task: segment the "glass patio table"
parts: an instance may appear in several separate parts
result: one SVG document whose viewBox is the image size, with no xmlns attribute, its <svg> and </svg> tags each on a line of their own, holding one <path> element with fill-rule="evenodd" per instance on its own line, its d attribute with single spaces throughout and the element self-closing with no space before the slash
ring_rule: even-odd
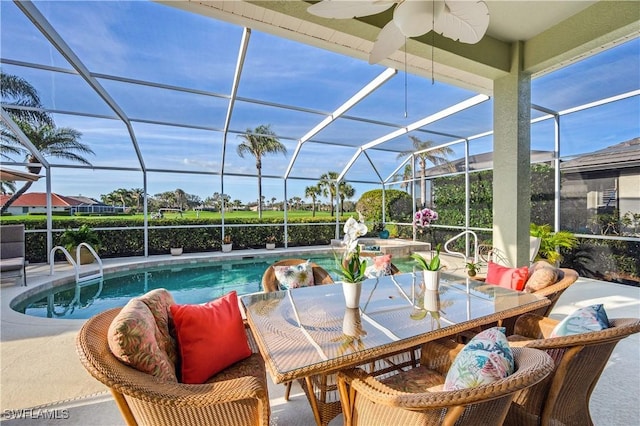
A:
<svg viewBox="0 0 640 426">
<path fill-rule="evenodd" d="M 550 303 L 548 299 L 529 293 L 520 292 L 463 278 L 442 274 L 438 292 L 422 292 L 422 274 L 418 272 L 386 276 L 363 281 L 359 309 L 346 309 L 341 283 L 300 288 L 290 290 L 246 295 L 241 297 L 249 324 L 274 383 L 282 383 L 301 378 L 318 424 L 327 424 L 330 419 L 320 415 L 316 399 L 311 396 L 316 390 L 311 378 L 324 377 L 345 368 L 375 363 L 398 354 L 410 352 L 429 341 L 457 334 L 481 326 L 496 323 L 544 307 Z"/>
</svg>

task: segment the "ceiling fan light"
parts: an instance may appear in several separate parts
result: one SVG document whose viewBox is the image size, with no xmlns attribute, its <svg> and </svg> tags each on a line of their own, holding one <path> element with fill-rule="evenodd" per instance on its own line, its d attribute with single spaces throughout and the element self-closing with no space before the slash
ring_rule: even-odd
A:
<svg viewBox="0 0 640 426">
<path fill-rule="evenodd" d="M 415 37 L 425 34 L 433 29 L 433 23 L 443 11 L 445 6 L 444 0 L 435 0 L 431 1 L 419 0 L 405 0 L 396 7 L 394 11 L 393 18 L 394 23 L 406 37 Z"/>
</svg>

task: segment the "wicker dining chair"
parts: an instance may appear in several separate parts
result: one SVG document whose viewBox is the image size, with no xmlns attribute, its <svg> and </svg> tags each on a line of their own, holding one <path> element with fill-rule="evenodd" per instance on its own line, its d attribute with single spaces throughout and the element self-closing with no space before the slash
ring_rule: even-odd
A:
<svg viewBox="0 0 640 426">
<path fill-rule="evenodd" d="M 289 259 L 285 259 L 275 262 L 267 268 L 263 274 L 262 281 L 262 287 L 265 292 L 279 291 L 279 283 L 276 277 L 274 266 L 292 266 L 301 264 L 307 262 L 307 260 L 292 258 Z M 315 263 L 311 262 L 312 269 L 314 277 L 314 285 L 331 284 L 335 282 L 327 271 Z M 292 382 L 287 382 L 284 397 L 287 402 L 289 399 Z"/>
<path fill-rule="evenodd" d="M 270 409 L 265 366 L 249 329 L 246 329 L 253 355 L 229 367 L 215 375 L 204 384 L 188 384 L 166 381 L 128 366 L 123 363 L 112 354 L 107 341 L 107 333 L 111 323 L 121 309 L 116 308 L 101 313 L 91 318 L 83 325 L 76 339 L 76 346 L 81 362 L 91 375 L 109 388 L 127 425 L 210 425 L 241 426 L 252 425 L 269 426 Z"/>
<path fill-rule="evenodd" d="M 420 366 L 383 379 L 369 374 L 358 368 L 338 372 L 338 382 L 343 409 L 345 425 L 447 425 L 500 425 L 506 416 L 512 399 L 516 392 L 536 384 L 549 375 L 553 368 L 553 360 L 542 351 L 516 347 L 513 351 L 516 369 L 510 376 L 490 384 L 462 390 L 443 391 L 441 386 L 444 382 L 448 370 L 457 354 L 464 346 L 451 340 L 445 339 L 423 345 Z"/>
<path fill-rule="evenodd" d="M 307 260 L 293 258 L 286 259 L 275 262 L 267 268 L 263 274 L 262 281 L 262 287 L 265 292 L 279 291 L 279 283 L 275 275 L 275 266 L 292 266 L 307 262 Z M 324 269 L 315 263 L 311 262 L 312 269 L 314 277 L 314 284 L 317 285 L 334 283 L 334 281 L 329 273 Z"/>
<path fill-rule="evenodd" d="M 603 330 L 567 336 L 547 338 L 559 321 L 549 318 L 531 314 L 527 314 L 519 318 L 515 326 L 515 334 L 509 337 L 511 345 L 545 350 L 555 361 L 555 371 L 546 379 L 535 386 L 525 389 L 516 395 L 511 405 L 505 424 L 512 425 L 593 425 L 589 410 L 589 400 L 592 392 L 617 343 L 629 335 L 640 332 L 640 320 L 635 318 L 609 319 L 609 328 Z"/>
</svg>

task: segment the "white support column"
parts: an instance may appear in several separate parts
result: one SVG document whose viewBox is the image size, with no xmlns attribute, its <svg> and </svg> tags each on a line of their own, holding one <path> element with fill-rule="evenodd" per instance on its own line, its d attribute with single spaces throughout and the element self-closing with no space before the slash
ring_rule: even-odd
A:
<svg viewBox="0 0 640 426">
<path fill-rule="evenodd" d="M 529 264 L 530 186 L 530 132 L 531 102 L 530 98 L 531 80 L 530 74 L 523 72 L 524 43 L 518 42 L 512 45 L 511 73 L 494 81 L 494 112 L 493 189 L 493 245 L 504 253 L 513 266 L 523 266 Z"/>
</svg>

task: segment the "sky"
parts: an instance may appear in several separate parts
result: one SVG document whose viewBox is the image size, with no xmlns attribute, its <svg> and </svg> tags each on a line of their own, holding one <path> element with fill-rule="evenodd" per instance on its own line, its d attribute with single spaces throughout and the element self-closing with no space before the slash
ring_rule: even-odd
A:
<svg viewBox="0 0 640 426">
<path fill-rule="evenodd" d="M 268 155 L 263 161 L 263 192 L 268 200 L 285 198 L 281 178 L 290 164 L 298 140 L 336 108 L 386 69 L 377 65 L 252 30 L 224 153 L 224 189 L 221 180 L 225 117 L 243 28 L 149 1 L 97 1 L 83 2 L 35 1 L 36 6 L 129 119 L 148 174 L 148 193 L 154 194 L 179 188 L 203 199 L 219 191 L 246 202 L 255 200 L 258 192 L 254 157 L 238 157 L 239 132 L 269 123 L 287 149 L 287 154 Z M 53 114 L 57 126 L 74 128 L 82 132 L 82 140 L 96 152 L 89 159 L 94 166 L 107 169 L 79 170 L 72 168 L 55 168 L 52 172 L 53 192 L 65 195 L 83 195 L 96 198 L 118 188 L 143 188 L 141 166 L 126 126 L 103 99 L 80 77 L 74 74 L 70 65 L 11 1 L 0 1 L 2 72 L 21 76 L 36 87 L 45 106 L 59 112 Z M 323 173 L 342 170 L 360 145 L 396 130 L 389 123 L 404 126 L 476 95 L 472 91 L 409 75 L 399 72 L 346 115 L 373 120 L 377 123 L 341 118 L 303 145 L 291 169 L 286 198 L 303 197 L 305 187 L 315 184 Z M 640 88 L 640 41 L 636 39 L 532 81 L 532 103 L 559 111 Z M 562 117 L 561 124 L 562 157 L 583 154 L 640 136 L 640 103 L 637 97 Z M 356 200 L 363 192 L 380 187 L 370 181 L 389 177 L 400 164 L 397 151 L 410 150 L 410 139 L 405 135 L 359 157 L 345 178 L 356 188 Z M 492 100 L 430 125 L 427 129 L 467 138 L 492 129 Z M 531 144 L 533 150 L 553 150 L 553 122 L 549 120 L 533 125 Z M 471 155 L 492 150 L 492 137 L 474 139 L 470 144 Z M 454 139 L 416 131 L 418 138 L 443 144 Z M 453 159 L 463 156 L 463 145 L 454 145 Z M 212 172 L 216 175 L 160 172 L 167 169 L 183 172 Z M 46 191 L 43 178 L 30 191 Z M 132 84 L 130 80 L 153 83 L 164 87 Z M 52 164 L 69 165 L 65 160 L 51 159 Z M 40 68 L 27 68 L 19 63 L 37 64 Z M 174 87 L 190 89 L 188 93 L 170 89 Z M 123 78 L 126 82 L 114 80 L 111 76 Z M 130 171 L 115 171 L 120 166 Z"/>
</svg>

